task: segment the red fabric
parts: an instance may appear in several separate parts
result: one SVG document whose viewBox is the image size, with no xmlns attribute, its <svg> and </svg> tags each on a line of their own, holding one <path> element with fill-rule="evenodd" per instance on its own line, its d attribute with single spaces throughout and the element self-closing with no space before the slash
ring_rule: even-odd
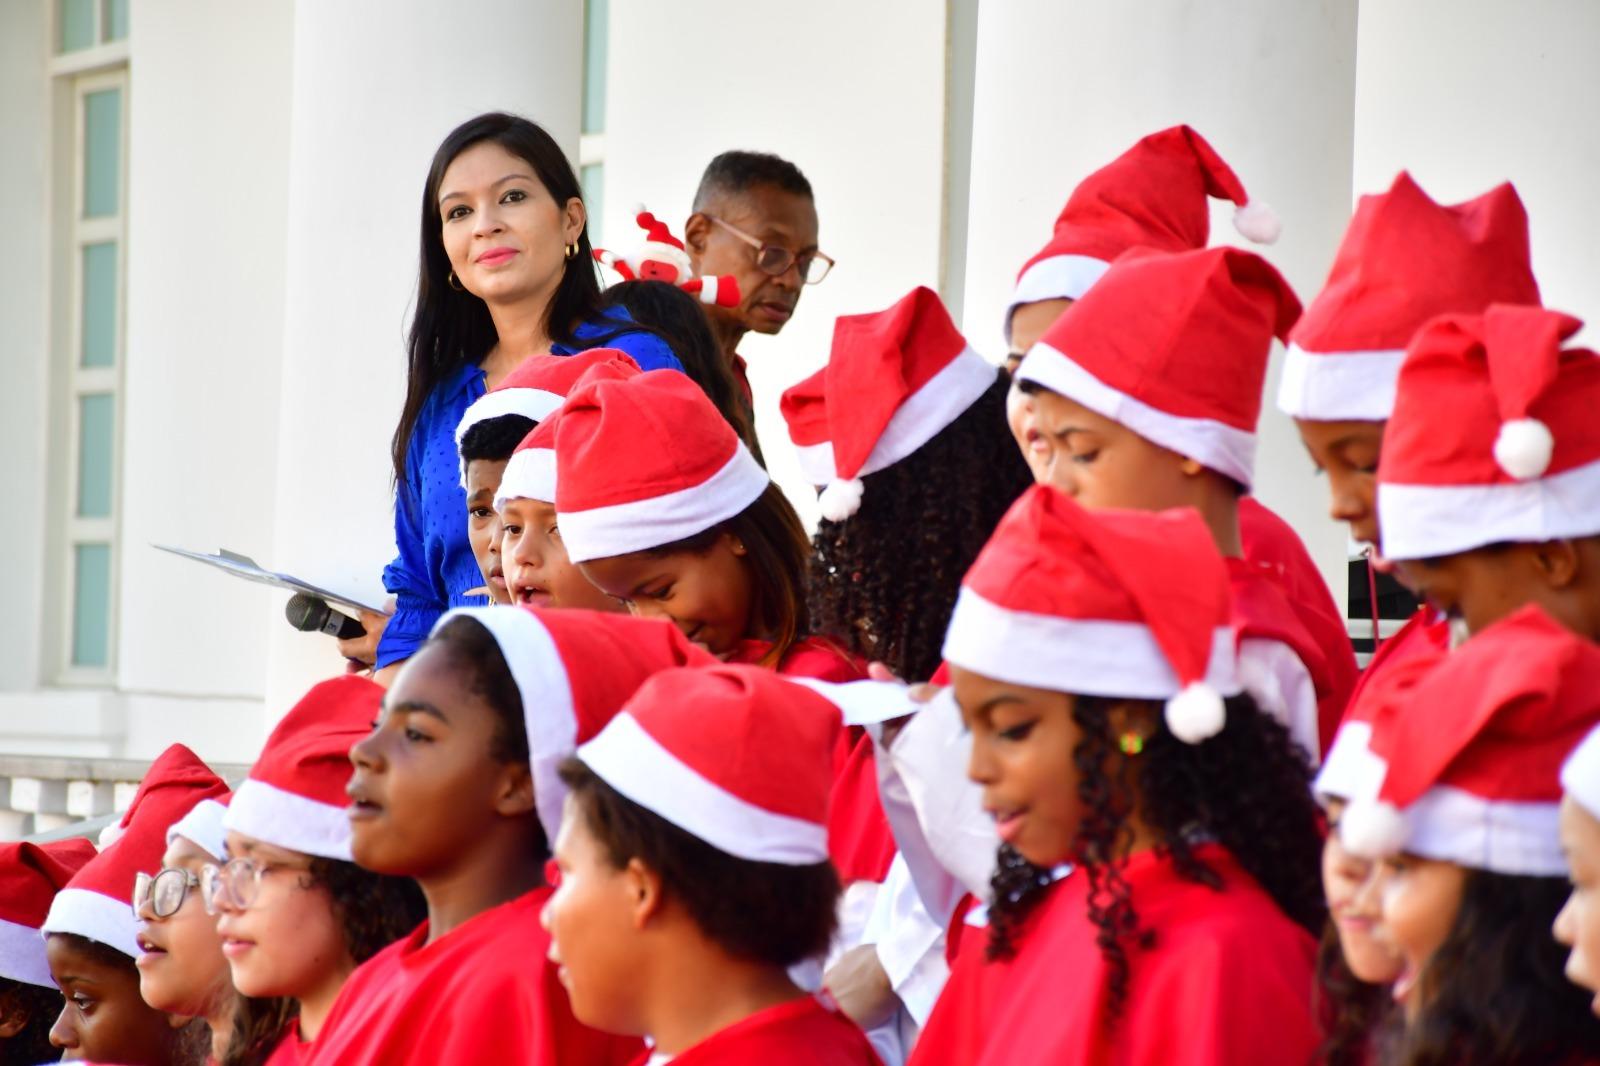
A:
<svg viewBox="0 0 1600 1066">
<path fill-rule="evenodd" d="M 1352 708 L 1360 701 L 1363 693 L 1376 676 L 1399 663 L 1423 654 L 1437 654 L 1447 651 L 1449 646 L 1449 623 L 1446 617 L 1429 607 L 1424 605 L 1394 635 L 1382 642 L 1357 681 L 1348 703 Z"/>
<path fill-rule="evenodd" d="M 823 638 L 809 637 L 796 642 L 774 669 L 781 675 L 831 682 L 847 682 L 866 679 L 865 664 L 834 643 Z M 754 665 L 759 665 L 772 647 L 772 642 L 750 639 L 741 642 L 729 656 L 727 662 Z"/>
<path fill-rule="evenodd" d="M 762 1010 L 718 1032 L 670 1059 L 675 1066 L 879 1066 L 880 1060 L 859 1028 L 843 1015 L 812 996 L 805 997 Z M 633 1066 L 645 1066 L 650 1060 L 648 1049 L 634 1060 Z"/>
<path fill-rule="evenodd" d="M 264 1066 L 300 1066 L 310 1060 L 312 1043 L 301 1039 L 297 1018 L 291 1022 L 284 1035 L 265 1062 Z"/>
<path fill-rule="evenodd" d="M 1360 673 L 1343 615 L 1302 541 L 1290 525 L 1254 497 L 1242 497 L 1238 513 L 1244 560 L 1267 570 L 1278 585 L 1301 624 L 1323 656 L 1321 673 L 1311 672 L 1318 695 L 1319 750 L 1326 754 L 1354 691 Z"/>
<path fill-rule="evenodd" d="M 946 944 L 945 953 L 947 964 L 953 969 L 962 953 L 974 949 L 973 945 L 980 945 L 985 938 L 982 930 L 968 924 L 966 918 L 978 905 L 978 899 L 968 892 L 958 900 L 954 909 L 946 930 Z"/>
<path fill-rule="evenodd" d="M 1315 687 L 1319 702 L 1319 750 L 1325 754 L 1329 749 L 1344 706 L 1326 717 L 1320 712 L 1324 702 L 1332 704 L 1331 675 L 1323 648 L 1303 624 L 1278 583 L 1266 567 L 1240 559 L 1227 559 L 1233 596 L 1231 606 L 1232 623 L 1239 641 L 1252 638 L 1276 641 L 1289 647 L 1305 667 Z"/>
<path fill-rule="evenodd" d="M 1131 951 L 1127 999 L 1113 1028 L 1104 1024 L 1106 969 L 1095 940 L 1098 930 L 1087 918 L 1087 877 L 1074 872 L 1055 884 L 1019 933 L 1015 957 L 988 963 L 980 951 L 963 950 L 912 1056 L 911 1066 L 1214 1066 L 1261 1066 L 1309 1062 L 1320 1038 L 1311 1008 L 1315 942 L 1280 912 L 1268 896 L 1218 844 L 1197 851 L 1222 879 L 1222 892 L 1180 878 L 1169 861 L 1152 851 L 1132 857 L 1124 872 L 1142 928 L 1156 935 L 1152 949 Z"/>
<path fill-rule="evenodd" d="M 859 727 L 851 727 L 841 734 L 842 759 L 836 755 L 836 770 L 829 811 L 828 834 L 830 854 L 843 885 L 858 881 L 883 883 L 898 848 L 882 808 L 878 787 L 873 740 Z"/>
<path fill-rule="evenodd" d="M 308 1063 L 346 1066 L 362 1063 L 390 1066 L 501 1061 L 543 1066 L 559 1063 L 624 1064 L 638 1054 L 640 1040 L 606 1035 L 582 1025 L 571 1014 L 568 997 L 547 957 L 549 939 L 538 916 L 551 891 L 544 887 L 478 915 L 432 944 L 427 944 L 428 923 L 357 968 L 346 983 L 312 1049 Z"/>
</svg>

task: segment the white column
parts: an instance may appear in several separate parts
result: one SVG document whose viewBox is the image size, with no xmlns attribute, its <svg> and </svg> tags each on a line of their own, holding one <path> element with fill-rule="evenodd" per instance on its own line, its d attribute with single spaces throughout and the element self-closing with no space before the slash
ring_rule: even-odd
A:
<svg viewBox="0 0 1600 1066">
<path fill-rule="evenodd" d="M 1364 0 L 1360 12 L 1354 153 L 1356 191 L 1385 189 L 1397 171 L 1406 167 L 1430 194 L 1445 203 L 1475 196 L 1503 180 L 1513 180 L 1529 211 L 1534 268 L 1545 304 L 1593 320 L 1600 314 L 1600 210 L 1595 209 L 1596 174 L 1600 174 L 1600 73 L 1595 64 L 1595 43 L 1600 40 L 1600 5 L 1590 0 L 1542 0 L 1510 4 L 1488 0 Z M 1585 336 L 1595 345 L 1592 325 Z"/>
<path fill-rule="evenodd" d="M 1151 131 L 1186 122 L 1204 134 L 1236 170 L 1252 195 L 1275 207 L 1284 220 L 1283 238 L 1265 253 L 1308 300 L 1320 286 L 1349 213 L 1356 0 L 1235 0 L 1226 4 L 1199 4 L 1189 0 L 1012 0 L 980 6 L 964 324 L 968 336 L 989 352 L 1002 351 L 1002 313 L 1018 269 L 1043 243 L 1074 184 Z M 1276 357 L 1263 406 L 1257 474 L 1257 495 L 1296 527 L 1338 597 L 1345 589 L 1345 536 L 1326 516 L 1325 487 L 1316 481 L 1292 426 L 1269 402 L 1276 390 Z M 1213 212 L 1213 243 L 1241 243 L 1220 206 Z"/>
<path fill-rule="evenodd" d="M 292 120 L 289 143 L 286 304 L 281 355 L 280 412 L 277 424 L 273 562 L 304 577 L 381 596 L 380 573 L 394 553 L 388 449 L 405 388 L 404 339 L 416 282 L 420 196 L 434 149 L 451 128 L 477 113 L 493 109 L 520 113 L 543 124 L 576 160 L 581 82 L 581 4 L 563 0 L 484 0 L 448 6 L 424 0 L 341 0 L 295 4 Z M 275 604 L 268 628 L 267 716 L 277 717 L 314 681 L 341 669 L 330 639 L 292 632 Z"/>
</svg>

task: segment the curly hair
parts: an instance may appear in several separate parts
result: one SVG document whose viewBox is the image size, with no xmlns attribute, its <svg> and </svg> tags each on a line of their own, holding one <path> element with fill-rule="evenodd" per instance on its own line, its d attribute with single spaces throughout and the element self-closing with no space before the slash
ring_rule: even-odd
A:
<svg viewBox="0 0 1600 1066">
<path fill-rule="evenodd" d="M 1423 997 L 1423 1007 L 1413 1019 L 1395 1018 L 1392 1047 L 1382 1060 L 1388 1066 L 1495 1066 L 1535 1062 L 1556 1064 L 1600 1061 L 1600 1020 L 1591 1011 L 1592 994 L 1564 978 L 1565 949 L 1554 940 L 1549 930 L 1571 887 L 1565 878 L 1510 875 L 1472 869 L 1468 869 L 1459 909 L 1446 938 L 1424 966 L 1415 993 Z"/>
<path fill-rule="evenodd" d="M 1010 377 L 999 372 L 994 383 L 968 409 L 907 458 L 866 476 L 860 509 L 842 522 L 821 520 L 814 535 L 807 591 L 816 631 L 836 639 L 862 658 L 883 662 L 899 676 L 917 681 L 930 677 L 940 664 L 943 641 L 964 575 L 1010 505 L 1033 479 L 1007 428 L 1004 405 Z"/>
<path fill-rule="evenodd" d="M 1073 699 L 1072 717 L 1082 735 L 1073 752 L 1078 798 L 1085 812 L 1071 851 L 1088 883 L 1088 917 L 1097 930 L 1096 942 L 1108 969 L 1108 1022 L 1121 1015 L 1133 962 L 1128 948 L 1144 949 L 1154 945 L 1151 931 L 1140 929 L 1132 891 L 1122 874 L 1131 840 L 1129 813 L 1137 809 L 1181 878 L 1221 891 L 1221 879 L 1195 850 L 1203 840 L 1220 843 L 1293 922 L 1315 934 L 1327 917 L 1320 882 L 1319 824 L 1305 755 L 1278 721 L 1260 712 L 1248 694 L 1227 699 L 1224 730 L 1194 746 L 1175 739 L 1157 714 L 1158 728 L 1137 756 L 1122 755 L 1111 733 L 1110 712 L 1123 700 L 1079 695 Z M 1051 875 L 1004 844 L 995 878 L 988 956 L 1001 959 L 1015 953 L 1018 930 L 1052 885 Z"/>
<path fill-rule="evenodd" d="M 1316 1063 L 1320 1066 L 1364 1066 L 1371 1061 L 1375 1037 L 1389 1011 L 1391 998 L 1388 986 L 1365 982 L 1355 976 L 1347 964 L 1335 924 L 1330 920 L 1325 926 L 1317 952 L 1314 1003 L 1325 1037 L 1317 1052 Z"/>
<path fill-rule="evenodd" d="M 24 1063 L 36 1063 L 49 1061 L 60 1053 L 50 1043 L 50 1031 L 63 1006 L 63 997 L 58 989 L 0 977 L 0 1018 L 20 1013 L 27 1019 L 17 1034 L 0 1042 L 5 1061 Z"/>
</svg>

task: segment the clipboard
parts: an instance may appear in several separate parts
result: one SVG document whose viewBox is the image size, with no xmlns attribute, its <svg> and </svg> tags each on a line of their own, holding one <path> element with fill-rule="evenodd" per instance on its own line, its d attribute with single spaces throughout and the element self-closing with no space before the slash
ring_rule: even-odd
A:
<svg viewBox="0 0 1600 1066">
<path fill-rule="evenodd" d="M 204 564 L 241 579 L 293 592 L 308 593 L 335 604 L 376 613 L 386 613 L 383 609 L 354 598 L 321 587 L 288 574 L 266 570 L 249 557 L 222 548 L 214 555 L 162 544 L 152 544 L 157 549 Z"/>
</svg>

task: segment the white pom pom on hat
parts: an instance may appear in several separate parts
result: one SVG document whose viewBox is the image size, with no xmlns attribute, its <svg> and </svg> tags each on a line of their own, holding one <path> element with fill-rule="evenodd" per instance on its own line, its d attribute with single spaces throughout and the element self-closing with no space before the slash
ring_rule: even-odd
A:
<svg viewBox="0 0 1600 1066">
<path fill-rule="evenodd" d="M 1235 209 L 1233 217 L 1233 224 L 1236 230 L 1247 239 L 1258 244 L 1271 244 L 1277 241 L 1282 231 L 1282 220 L 1271 207 L 1261 202 L 1253 200 Z"/>
<path fill-rule="evenodd" d="M 1550 429 L 1536 418 L 1518 418 L 1502 422 L 1493 445 L 1493 452 L 1496 462 L 1506 473 L 1520 481 L 1538 478 L 1548 470 L 1553 455 L 1554 439 Z"/>
<path fill-rule="evenodd" d="M 1176 738 L 1187 744 L 1198 744 L 1220 733 L 1226 724 L 1226 711 L 1222 697 L 1214 688 L 1202 681 L 1195 681 L 1188 684 L 1174 696 L 1167 700 L 1164 713 L 1167 726 Z"/>
<path fill-rule="evenodd" d="M 1407 824 L 1400 810 L 1387 801 L 1355 800 L 1347 806 L 1340 820 L 1338 832 L 1343 846 L 1354 854 L 1372 860 L 1399 853 L 1405 846 L 1407 835 Z"/>
<path fill-rule="evenodd" d="M 859 510 L 864 493 L 864 482 L 858 478 L 838 479 L 830 481 L 820 494 L 819 499 L 822 516 L 829 521 L 841 522 L 852 516 Z"/>
</svg>

